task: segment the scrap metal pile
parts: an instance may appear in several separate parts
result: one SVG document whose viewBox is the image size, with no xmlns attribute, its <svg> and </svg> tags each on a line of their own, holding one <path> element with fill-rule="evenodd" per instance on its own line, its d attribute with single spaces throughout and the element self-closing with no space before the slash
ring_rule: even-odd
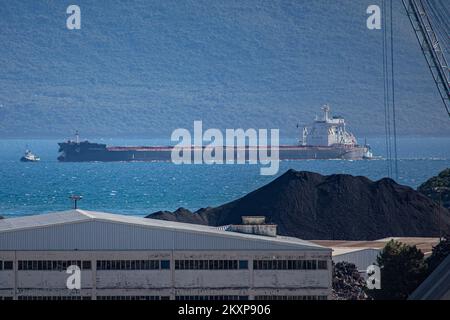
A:
<svg viewBox="0 0 450 320">
<path fill-rule="evenodd" d="M 332 298 L 334 300 L 367 300 L 368 297 L 364 290 L 366 287 L 366 283 L 359 273 L 355 265 L 350 263 L 344 262 L 340 262 L 333 265 Z"/>
</svg>

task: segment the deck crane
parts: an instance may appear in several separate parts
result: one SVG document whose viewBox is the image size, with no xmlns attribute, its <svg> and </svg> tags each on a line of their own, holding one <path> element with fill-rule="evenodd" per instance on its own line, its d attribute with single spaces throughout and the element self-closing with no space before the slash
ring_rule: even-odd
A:
<svg viewBox="0 0 450 320">
<path fill-rule="evenodd" d="M 420 46 L 439 92 L 441 98 L 446 109 L 447 113 L 450 118 L 450 86 L 449 67 L 441 44 L 436 33 L 427 11 L 428 10 L 427 5 L 431 5 L 427 1 L 421 0 L 402 0 L 404 6 Z M 448 41 L 448 39 L 443 39 L 444 41 Z"/>
</svg>

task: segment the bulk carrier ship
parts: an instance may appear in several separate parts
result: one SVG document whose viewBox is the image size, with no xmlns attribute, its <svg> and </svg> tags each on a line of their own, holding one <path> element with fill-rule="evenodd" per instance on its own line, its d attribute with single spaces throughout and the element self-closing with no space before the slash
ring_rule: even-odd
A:
<svg viewBox="0 0 450 320">
<path fill-rule="evenodd" d="M 358 145 L 355 136 L 346 130 L 346 125 L 343 117 L 331 117 L 329 105 L 322 108 L 324 114 L 322 119 L 316 118 L 312 125 L 303 128 L 302 135 L 298 145 L 286 145 L 278 147 L 279 156 L 279 160 L 337 159 L 354 160 L 371 159 L 372 155 L 371 148 L 367 145 Z M 81 162 L 98 161 L 102 162 L 123 161 L 171 161 L 171 156 L 174 146 L 107 146 L 106 144 L 94 143 L 87 141 L 79 141 L 79 137 L 77 132 L 75 141 L 69 140 L 65 142 L 59 143 L 59 153 L 58 160 L 64 162 Z M 240 147 L 232 146 L 223 146 L 224 155 L 227 149 L 232 148 L 235 155 L 240 151 L 245 150 L 246 158 L 250 153 L 252 147 L 244 146 Z M 192 152 L 204 147 L 189 146 L 183 148 L 183 152 Z"/>
</svg>

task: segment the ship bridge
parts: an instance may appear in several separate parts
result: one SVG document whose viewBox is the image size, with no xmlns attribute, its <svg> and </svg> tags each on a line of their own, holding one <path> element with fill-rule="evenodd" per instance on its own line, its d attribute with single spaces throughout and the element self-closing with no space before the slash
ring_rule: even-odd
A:
<svg viewBox="0 0 450 320">
<path fill-rule="evenodd" d="M 357 144 L 356 139 L 353 134 L 347 131 L 344 118 L 340 117 L 331 117 L 331 109 L 329 105 L 326 105 L 322 107 L 324 114 L 322 119 L 316 119 L 310 128 L 304 128 L 303 145 L 314 146 L 348 145 L 353 146 Z"/>
</svg>

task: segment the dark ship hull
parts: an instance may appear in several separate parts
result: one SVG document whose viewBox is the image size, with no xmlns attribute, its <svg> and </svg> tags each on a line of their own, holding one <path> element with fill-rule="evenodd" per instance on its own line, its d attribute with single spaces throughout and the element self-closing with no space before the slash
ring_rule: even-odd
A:
<svg viewBox="0 0 450 320">
<path fill-rule="evenodd" d="M 20 160 L 22 162 L 38 162 L 41 160 L 33 159 L 35 160 L 24 157 L 21 157 Z"/>
<path fill-rule="evenodd" d="M 89 162 L 96 161 L 103 162 L 126 161 L 171 161 L 173 147 L 168 146 L 164 147 L 109 147 L 104 144 L 91 143 L 87 141 L 81 142 L 76 142 L 71 141 L 67 142 L 59 143 L 59 149 L 60 155 L 57 160 L 64 162 Z M 278 146 L 279 158 L 281 160 L 335 159 L 354 160 L 366 159 L 366 155 L 369 150 L 367 146 L 352 146 L 338 145 L 329 147 L 307 146 Z M 257 161 L 264 157 L 259 156 L 258 149 L 253 153 L 254 149 L 246 147 L 223 147 L 223 158 L 224 160 L 227 149 L 233 149 L 234 159 L 237 159 L 239 153 L 245 153 L 245 160 L 253 159 L 254 154 L 257 154 Z M 185 147 L 182 152 L 187 152 L 192 154 L 195 152 L 203 152 L 202 147 Z M 265 150 L 261 150 L 263 154 L 267 154 Z"/>
</svg>

